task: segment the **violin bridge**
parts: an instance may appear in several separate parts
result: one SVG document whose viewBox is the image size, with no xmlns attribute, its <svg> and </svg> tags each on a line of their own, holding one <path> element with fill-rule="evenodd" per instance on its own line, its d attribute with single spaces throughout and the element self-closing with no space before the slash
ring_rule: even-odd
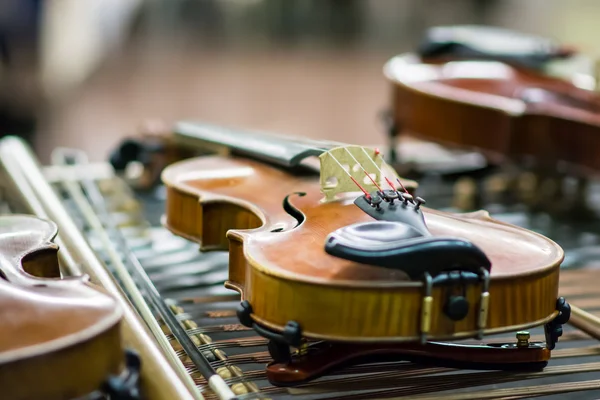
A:
<svg viewBox="0 0 600 400">
<path fill-rule="evenodd" d="M 339 194 L 352 193 L 360 191 L 372 192 L 380 189 L 377 186 L 383 187 L 384 176 L 382 176 L 382 170 L 386 171 L 390 180 L 395 181 L 397 176 L 393 170 L 389 168 L 377 150 L 355 145 L 350 145 L 334 148 L 320 155 L 320 180 L 321 190 L 325 197 L 325 202 L 335 201 Z"/>
</svg>

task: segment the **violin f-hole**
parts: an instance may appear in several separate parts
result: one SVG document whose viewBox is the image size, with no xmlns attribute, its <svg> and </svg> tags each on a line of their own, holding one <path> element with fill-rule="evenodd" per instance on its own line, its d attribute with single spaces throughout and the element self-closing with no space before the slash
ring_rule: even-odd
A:
<svg viewBox="0 0 600 400">
<path fill-rule="evenodd" d="M 290 199 L 289 201 L 290 196 L 295 195 L 302 197 L 307 194 L 304 192 L 295 192 L 284 197 L 283 203 L 283 209 L 291 216 L 296 219 L 297 223 L 294 227 L 295 228 L 304 222 L 305 218 L 304 214 L 297 208 L 291 204 Z M 282 229 L 275 231 L 283 231 L 283 227 Z"/>
<path fill-rule="evenodd" d="M 61 278 L 60 268 L 58 260 L 58 248 L 54 246 L 49 246 L 28 254 L 22 258 L 21 263 L 23 269 L 28 275 L 44 278 Z"/>
</svg>

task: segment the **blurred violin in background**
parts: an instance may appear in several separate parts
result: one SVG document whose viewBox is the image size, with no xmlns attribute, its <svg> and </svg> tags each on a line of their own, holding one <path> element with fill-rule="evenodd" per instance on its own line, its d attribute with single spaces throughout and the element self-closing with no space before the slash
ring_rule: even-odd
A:
<svg viewBox="0 0 600 400">
<path fill-rule="evenodd" d="M 574 51 L 542 38 L 499 29 L 478 27 L 442 27 L 431 29 L 418 54 L 405 54 L 393 58 L 385 65 L 384 72 L 392 87 L 390 134 L 393 139 L 402 134 L 414 135 L 452 147 L 475 149 L 485 155 L 493 165 L 517 164 L 521 170 L 534 167 L 534 171 L 542 176 L 530 191 L 540 191 L 541 180 L 559 174 L 559 166 L 566 165 L 570 174 L 579 177 L 586 177 L 588 172 L 600 169 L 595 150 L 600 144 L 597 138 L 600 126 L 600 96 L 590 89 L 594 87 L 593 82 L 582 80 L 580 75 L 557 76 L 549 71 L 548 64 L 573 56 Z M 586 182 L 582 181 L 575 197 L 576 207 L 580 207 Z M 556 186 L 550 200 L 556 200 L 563 195 Z M 509 183 L 509 188 L 517 192 L 518 186 Z"/>
</svg>

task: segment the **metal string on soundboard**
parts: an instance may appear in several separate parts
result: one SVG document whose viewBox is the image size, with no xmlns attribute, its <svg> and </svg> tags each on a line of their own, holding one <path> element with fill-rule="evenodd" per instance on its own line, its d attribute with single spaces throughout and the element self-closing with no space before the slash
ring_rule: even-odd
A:
<svg viewBox="0 0 600 400">
<path fill-rule="evenodd" d="M 84 194 L 71 185 L 67 188 L 75 199 L 79 199 L 78 204 L 83 211 L 89 206 L 93 207 L 97 213 L 101 215 L 119 243 L 121 252 L 126 255 L 125 262 L 130 266 L 129 270 L 144 284 L 144 291 L 150 298 L 151 303 L 157 308 L 163 320 L 176 337 L 180 344 L 185 348 L 187 355 L 193 361 L 195 366 L 208 380 L 208 386 L 222 399 L 230 399 L 236 397 L 229 387 L 191 340 L 171 310 L 169 310 L 158 292 L 146 274 L 136 257 L 130 251 L 121 234 L 114 224 L 95 183 L 84 179 L 81 183 L 91 203 L 86 202 L 80 197 Z M 103 227 L 100 221 L 94 213 L 86 212 L 86 218 L 91 225 L 96 227 L 103 238 L 107 249 L 111 249 L 111 244 L 106 234 L 102 235 Z M 124 271 L 119 275 L 127 280 L 128 274 Z M 114 253 L 112 258 L 117 264 L 121 264 Z M 164 337 L 161 331 L 157 336 Z M 85 158 L 79 162 L 86 162 Z M 171 347 L 171 352 L 175 353 Z"/>
<path fill-rule="evenodd" d="M 325 396 L 318 399 L 351 399 L 355 400 L 403 396 L 434 399 L 440 396 L 427 396 L 427 394 L 458 389 L 541 378 L 598 371 L 599 363 L 589 363 L 571 366 L 552 366 L 539 373 L 511 373 L 495 371 L 454 375 L 460 378 L 443 378 L 438 374 L 451 371 L 443 368 L 426 368 L 400 362 L 393 363 L 362 365 L 351 367 L 331 373 L 324 379 L 301 385 L 294 389 L 289 389 L 267 386 L 260 389 L 260 394 L 273 396 L 281 394 L 294 397 L 303 394 L 319 394 Z M 531 386 L 524 388 L 495 388 L 483 391 L 446 395 L 455 400 L 479 398 L 522 398 L 545 394 L 562 393 L 568 390 L 587 390 L 598 388 L 599 381 L 587 381 L 575 383 L 559 383 L 541 386 Z M 213 314 L 201 310 L 218 301 L 231 302 L 239 300 L 236 296 L 206 296 L 202 299 L 190 297 L 176 300 L 170 304 L 182 307 L 183 313 L 178 315 L 178 320 L 193 319 L 198 310 L 202 311 L 200 317 L 216 322 L 220 320 L 219 311 L 226 318 L 232 316 L 232 310 L 222 309 Z M 208 344 L 201 344 L 199 349 L 212 351 L 225 348 L 265 346 L 266 339 L 259 337 L 221 339 Z M 226 363 L 220 360 L 210 364 L 217 368 L 223 365 L 232 366 L 248 364 L 263 364 L 270 359 L 267 350 L 247 353 L 228 355 Z M 553 359 L 594 356 L 598 354 L 597 345 L 578 348 L 559 349 L 553 351 Z M 239 332 L 236 328 L 239 324 L 207 325 L 185 330 L 186 335 Z M 584 333 L 567 331 L 560 340 L 564 343 L 573 340 L 590 339 Z M 260 380 L 265 378 L 264 369 L 243 371 L 244 379 Z M 600 308 L 600 300 L 587 299 L 586 306 Z M 233 384 L 244 380 L 238 376 L 224 379 L 227 384 Z M 368 392 L 356 394 L 344 393 L 353 389 Z M 191 374 L 195 369 L 188 361 L 186 370 Z M 241 398 L 251 398 L 256 394 L 247 394 Z M 168 335 L 167 339 L 176 339 L 175 335 Z M 534 335 L 531 340 L 544 339 Z M 186 352 L 176 351 L 179 357 Z M 369 374 L 365 376 L 354 376 L 357 374 Z"/>
</svg>

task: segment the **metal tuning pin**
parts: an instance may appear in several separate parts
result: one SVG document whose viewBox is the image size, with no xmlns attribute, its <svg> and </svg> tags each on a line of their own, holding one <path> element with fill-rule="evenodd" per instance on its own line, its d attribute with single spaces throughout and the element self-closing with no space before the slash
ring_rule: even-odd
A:
<svg viewBox="0 0 600 400">
<path fill-rule="evenodd" d="M 416 204 L 415 209 L 418 210 L 422 204 L 426 204 L 426 202 L 423 198 L 419 197 L 416 197 L 415 200 Z"/>
<path fill-rule="evenodd" d="M 414 203 L 413 196 L 408 193 L 404 193 L 402 197 L 403 197 L 404 204 L 407 205 L 409 202 Z"/>
</svg>

